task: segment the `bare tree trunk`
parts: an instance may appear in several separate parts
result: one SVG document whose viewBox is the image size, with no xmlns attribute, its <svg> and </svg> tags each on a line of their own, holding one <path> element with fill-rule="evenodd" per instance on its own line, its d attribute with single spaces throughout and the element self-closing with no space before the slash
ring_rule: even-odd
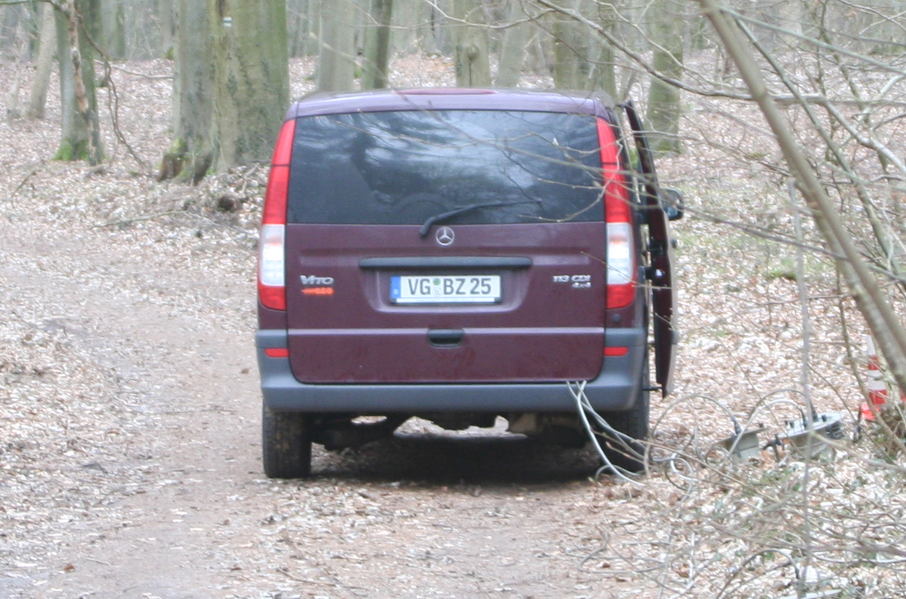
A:
<svg viewBox="0 0 906 599">
<path fill-rule="evenodd" d="M 33 119 L 44 119 L 47 92 L 57 44 L 55 34 L 54 9 L 49 5 L 44 5 L 41 9 L 41 24 L 38 55 L 34 79 L 32 83 L 29 102 L 26 117 Z"/>
<path fill-rule="evenodd" d="M 321 0 L 320 27 L 320 44 L 318 74 L 318 89 L 324 91 L 348 91 L 354 88 L 355 63 L 354 46 L 355 24 L 354 5 L 352 0 Z"/>
<path fill-rule="evenodd" d="M 213 156 L 212 139 L 214 83 L 213 65 L 211 59 L 213 48 L 211 41 L 211 14 L 206 5 L 194 0 L 179 0 L 176 7 L 178 17 L 175 44 L 175 69 L 171 124 L 173 136 L 170 148 L 162 158 L 159 179 L 177 178 L 190 180 L 195 184 L 206 174 L 212 163 Z"/>
<path fill-rule="evenodd" d="M 394 0 L 394 7 L 391 24 L 392 28 L 392 54 L 410 54 L 416 50 L 419 33 L 419 27 L 425 8 L 433 8 L 424 0 Z"/>
<path fill-rule="evenodd" d="M 3 7 L 1 2 L 3 24 L 0 28 L 0 56 L 9 58 L 17 63 L 31 61 L 31 44 L 33 25 L 33 16 L 25 5 L 16 5 Z M 21 88 L 25 70 L 16 68 L 12 80 L 5 83 L 3 87 L 5 92 L 5 115 L 11 119 L 21 117 L 19 93 Z"/>
<path fill-rule="evenodd" d="M 61 10 L 54 10 L 55 34 L 59 72 L 59 79 L 62 119 L 62 138 L 60 146 L 55 155 L 55 159 L 68 161 L 82 159 L 87 156 L 86 148 L 88 135 L 86 124 L 80 119 L 76 110 L 75 87 L 68 35 L 68 16 Z"/>
<path fill-rule="evenodd" d="M 602 90 L 619 101 L 616 79 L 615 58 L 614 48 L 609 41 L 600 36 L 596 32 L 588 31 L 586 35 L 593 36 L 598 46 L 597 60 L 592 66 L 589 76 L 589 89 Z M 603 29 L 611 33 L 615 31 L 617 23 L 615 10 L 612 4 L 598 4 L 598 21 Z"/>
<path fill-rule="evenodd" d="M 361 83 L 362 89 L 372 89 L 383 88 L 387 86 L 387 72 L 389 60 L 390 25 L 392 16 L 393 0 L 371 0 L 368 20 L 366 26 L 363 72 Z"/>
<path fill-rule="evenodd" d="M 102 161 L 103 157 L 95 89 L 94 56 L 93 48 L 86 36 L 97 36 L 99 29 L 99 0 L 69 0 L 68 38 L 73 66 L 73 73 L 76 108 L 80 117 L 87 124 L 88 136 L 87 157 L 89 164 L 96 165 Z"/>
<path fill-rule="evenodd" d="M 175 12 L 175 6 L 172 0 L 158 0 L 157 12 L 160 24 L 160 29 L 159 34 L 160 38 L 160 56 L 172 57 L 174 48 L 177 23 Z M 202 0 L 195 0 L 200 2 Z"/>
<path fill-rule="evenodd" d="M 90 164 L 98 164 L 103 159 L 95 90 L 95 77 L 93 63 L 94 53 L 86 35 L 97 34 L 98 0 L 69 0 L 65 6 L 65 12 L 58 12 L 56 16 L 58 56 L 60 68 L 61 99 L 63 112 L 63 133 L 60 146 L 55 156 L 57 160 L 88 160 Z"/>
<path fill-rule="evenodd" d="M 320 51 L 320 0 L 307 0 L 306 23 L 306 35 L 304 51 L 304 56 L 318 56 Z"/>
<path fill-rule="evenodd" d="M 306 55 L 308 31 L 309 8 L 312 3 L 307 0 L 287 0 L 287 21 L 288 43 L 288 52 L 290 57 L 300 57 Z"/>
<path fill-rule="evenodd" d="M 446 35 L 446 21 L 443 16 L 438 10 L 437 6 L 443 7 L 444 1 L 439 0 L 435 3 L 421 2 L 417 3 L 418 19 L 417 33 L 419 49 L 426 55 L 433 56 L 445 53 L 444 48 L 447 44 Z"/>
<path fill-rule="evenodd" d="M 591 32 L 587 31 L 582 23 L 564 14 L 558 14 L 553 16 L 554 52 L 553 76 L 556 88 L 567 90 L 577 90 L 586 89 L 588 85 L 589 50 L 588 37 Z M 560 3 L 563 8 L 583 14 L 584 0 L 566 0 Z"/>
<path fill-rule="evenodd" d="M 0 56 L 9 57 L 16 57 L 20 54 L 18 29 L 20 28 L 20 21 L 24 19 L 26 15 L 27 7 L 23 5 L 14 5 L 2 7 L 1 2 L 2 12 L 2 22 L 0 22 Z"/>
<path fill-rule="evenodd" d="M 519 21 L 526 19 L 526 14 L 522 4 L 518 2 L 509 3 L 506 19 L 508 26 L 503 35 L 499 58 L 499 63 L 495 86 L 500 87 L 514 87 L 518 84 L 521 74 L 521 69 L 527 53 L 526 45 L 529 39 L 531 32 L 527 23 L 515 24 Z"/>
<path fill-rule="evenodd" d="M 209 0 L 208 7 L 212 15 L 212 39 L 214 43 L 214 72 L 215 92 L 214 97 L 215 167 L 221 171 L 236 165 L 257 161 L 266 161 L 270 156 L 277 133 L 288 103 L 288 59 L 285 2 L 281 0 L 259 0 L 252 2 L 237 0 Z"/>
<path fill-rule="evenodd" d="M 121 60 L 126 58 L 125 13 L 124 0 L 102 0 L 102 7 L 103 49 L 110 59 Z"/>
<path fill-rule="evenodd" d="M 162 29 L 160 10 L 157 0 L 149 0 L 145 2 L 129 2 L 128 10 L 124 13 L 125 25 L 127 59 L 145 59 L 158 58 L 164 55 L 161 44 Z M 174 0 L 167 0 L 168 4 Z"/>
<path fill-rule="evenodd" d="M 681 80 L 683 71 L 683 35 L 684 24 L 681 18 L 682 12 L 673 0 L 656 0 L 651 7 L 651 38 L 656 45 L 654 50 L 653 67 L 657 73 L 674 80 Z M 653 149 L 658 152 L 679 153 L 681 149 L 681 143 L 678 136 L 681 113 L 679 88 L 653 77 L 649 90 L 647 112 L 647 123 L 652 132 L 650 136 Z"/>
<path fill-rule="evenodd" d="M 371 20 L 369 14 L 370 4 L 371 0 L 351 0 L 353 4 L 353 24 L 354 32 L 353 37 L 354 41 L 353 48 L 353 53 L 355 66 L 354 73 L 354 78 L 360 78 L 361 74 L 361 68 L 360 59 L 364 55 L 365 47 L 365 42 L 366 26 Z"/>
<path fill-rule="evenodd" d="M 454 14 L 455 18 L 469 23 L 456 23 L 456 48 L 455 65 L 457 85 L 461 87 L 489 87 L 491 83 L 489 59 L 489 46 L 488 31 L 484 25 L 485 19 L 480 0 L 454 0 Z"/>
<path fill-rule="evenodd" d="M 320 0 L 287 0 L 287 24 L 289 55 L 293 57 L 305 57 L 317 55 L 319 51 Z"/>
</svg>

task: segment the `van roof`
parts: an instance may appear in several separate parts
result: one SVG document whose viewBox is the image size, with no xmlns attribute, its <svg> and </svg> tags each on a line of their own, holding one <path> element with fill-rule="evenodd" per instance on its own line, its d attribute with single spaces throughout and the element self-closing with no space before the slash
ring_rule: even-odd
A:
<svg viewBox="0 0 906 599">
<path fill-rule="evenodd" d="M 616 103 L 603 92 L 578 92 L 542 91 L 515 89 L 436 88 L 421 88 L 419 89 L 383 90 L 347 93 L 332 93 L 318 92 L 305 97 L 294 103 L 287 112 L 286 119 L 310 116 L 347 113 L 410 110 L 516 110 L 589 114 L 613 119 L 612 110 Z"/>
</svg>

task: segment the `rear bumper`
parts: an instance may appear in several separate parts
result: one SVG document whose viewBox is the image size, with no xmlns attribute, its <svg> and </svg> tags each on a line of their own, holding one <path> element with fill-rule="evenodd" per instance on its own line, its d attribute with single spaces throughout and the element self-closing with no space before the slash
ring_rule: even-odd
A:
<svg viewBox="0 0 906 599">
<path fill-rule="evenodd" d="M 574 409 L 574 401 L 564 383 L 396 384 L 311 384 L 299 382 L 292 374 L 288 358 L 272 358 L 265 355 L 265 348 L 287 348 L 287 336 L 285 330 L 259 330 L 256 335 L 257 354 L 264 402 L 271 410 L 320 413 L 343 412 L 375 414 L 442 412 L 566 412 Z M 601 411 L 620 411 L 632 408 L 639 392 L 647 339 L 645 329 L 607 329 L 606 347 L 629 347 L 625 356 L 604 358 L 604 367 L 598 377 L 587 382 L 586 394 L 593 407 Z"/>
</svg>

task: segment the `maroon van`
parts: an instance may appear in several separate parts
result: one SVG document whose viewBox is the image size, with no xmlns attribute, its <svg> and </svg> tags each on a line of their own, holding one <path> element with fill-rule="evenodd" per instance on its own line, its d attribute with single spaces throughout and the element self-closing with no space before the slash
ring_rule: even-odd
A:
<svg viewBox="0 0 906 599">
<path fill-rule="evenodd" d="M 628 138 L 610 99 L 545 92 L 456 89 L 425 89 L 311 96 L 291 106 L 277 141 L 265 199 L 259 258 L 257 346 L 263 396 L 263 456 L 266 475 L 280 478 L 309 476 L 312 442 L 335 448 L 358 444 L 387 434 L 415 415 L 452 429 L 492 425 L 497 415 L 508 419 L 511 430 L 528 434 L 583 435 L 567 381 L 584 381 L 588 402 L 616 428 L 638 439 L 648 434 L 648 320 L 653 320 L 656 383 L 665 394 L 670 386 L 674 337 L 669 233 L 650 153 L 635 112 L 626 106 L 632 133 Z M 629 167 L 627 139 L 635 137 L 639 170 Z M 639 460 L 614 454 L 616 460 L 633 468 Z"/>
</svg>

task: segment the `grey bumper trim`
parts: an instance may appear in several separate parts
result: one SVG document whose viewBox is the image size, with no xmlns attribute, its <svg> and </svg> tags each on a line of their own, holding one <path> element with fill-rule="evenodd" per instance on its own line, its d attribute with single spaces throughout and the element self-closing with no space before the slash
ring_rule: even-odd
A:
<svg viewBox="0 0 906 599">
<path fill-rule="evenodd" d="M 276 411 L 321 412 L 348 412 L 377 414 L 394 413 L 455 412 L 561 412 L 574 410 L 574 403 L 565 383 L 488 383 L 466 384 L 312 384 L 299 382 L 292 373 L 288 358 L 270 358 L 263 353 L 266 348 L 283 348 L 287 346 L 287 336 L 284 330 L 261 330 L 256 333 L 257 352 L 263 397 L 267 406 Z M 628 353 L 624 356 L 604 358 L 604 367 L 598 377 L 587 382 L 586 394 L 595 409 L 603 411 L 627 410 L 633 406 L 638 394 L 645 352 L 646 331 L 641 329 L 607 329 L 605 344 L 609 347 L 629 347 Z"/>
</svg>

